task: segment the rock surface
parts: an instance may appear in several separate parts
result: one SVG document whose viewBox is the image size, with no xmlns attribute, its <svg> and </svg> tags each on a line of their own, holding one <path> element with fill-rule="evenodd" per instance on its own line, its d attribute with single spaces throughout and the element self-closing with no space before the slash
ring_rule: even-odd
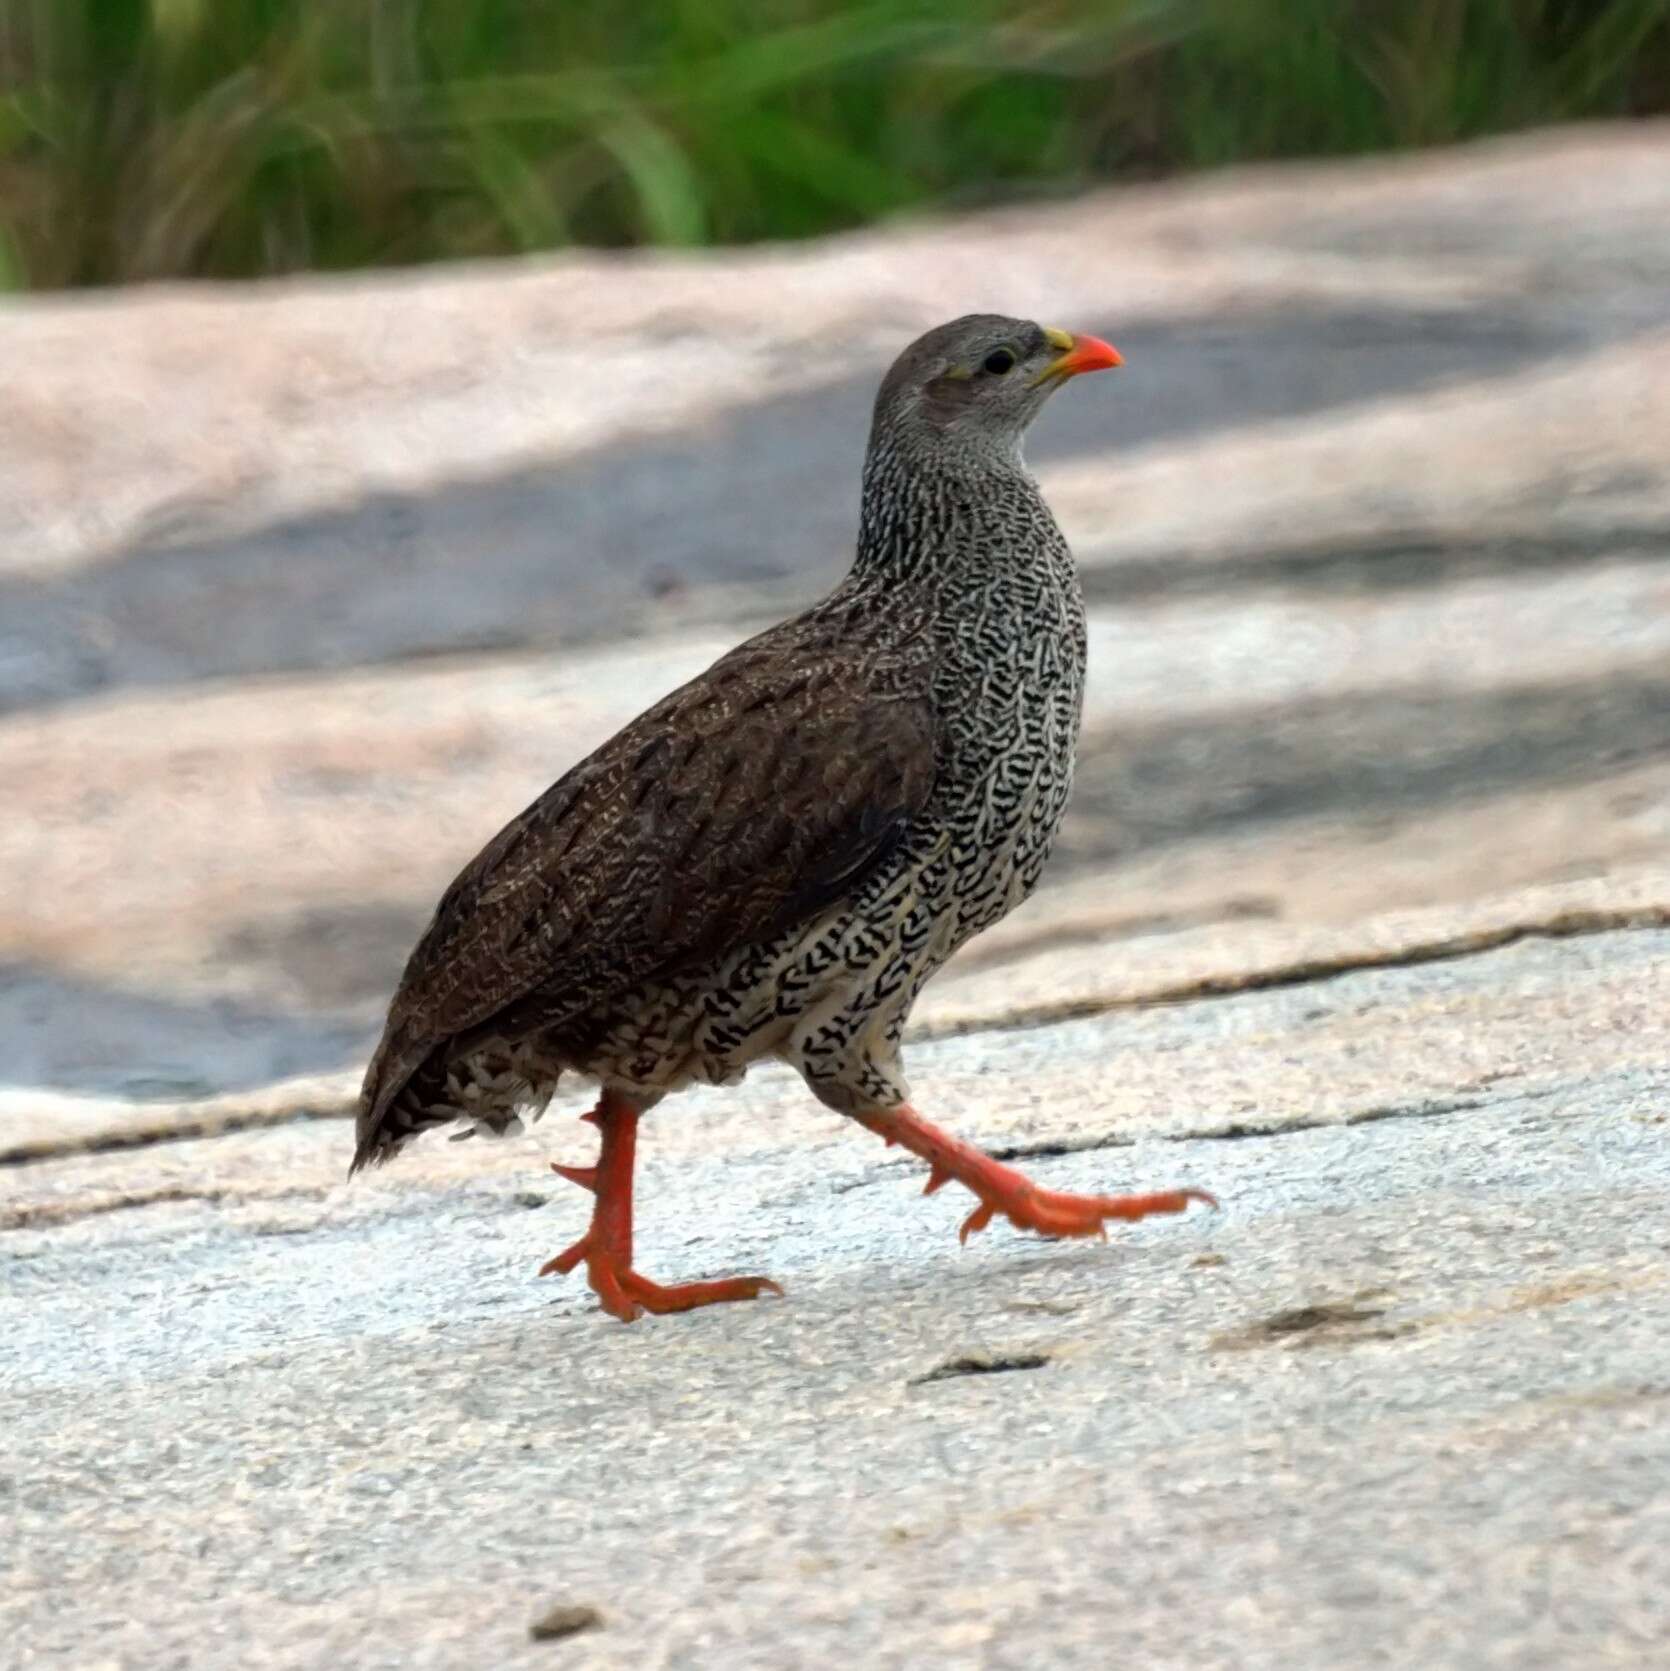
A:
<svg viewBox="0 0 1670 1671">
<path fill-rule="evenodd" d="M 363 281 L 26 302 L 4 316 L 16 394 L 0 417 L 0 1047 L 1 1634 L 22 1665 L 862 1665 L 1658 1667 L 1670 1636 L 1670 129 L 1568 132 L 1399 161 L 1239 175 L 774 252 L 544 263 Z M 1130 367 L 1054 403 L 1034 454 L 1087 575 L 1094 669 L 1082 774 L 1052 883 L 929 989 L 908 1061 L 924 1110 L 1061 1187 L 1207 1186 L 1225 1205 L 1079 1247 L 954 1234 L 957 1204 L 773 1071 L 653 1115 L 641 1157 L 640 1263 L 664 1278 L 761 1269 L 788 1298 L 621 1329 L 536 1265 L 579 1232 L 585 1201 L 540 1164 L 587 1153 L 579 1092 L 511 1144 L 424 1142 L 389 1171 L 345 1185 L 345 1108 L 382 1000 L 438 888 L 499 821 L 652 696 L 835 576 L 849 544 L 865 409 L 881 363 L 919 326 L 987 305 L 1108 334 Z"/>
<path fill-rule="evenodd" d="M 365 1184 L 341 1183 L 341 1124 L 319 1121 L 29 1166 L 16 1175 L 0 1323 L 13 1366 L 0 1400 L 9 1434 L 6 1639 L 30 1644 L 23 1663 L 189 1664 L 415 1666 L 544 1664 L 527 1630 L 555 1604 L 599 1607 L 608 1624 L 571 1643 L 573 1665 L 1078 1665 L 1108 1652 L 1152 1666 L 1654 1666 L 1670 1626 L 1670 930 L 1528 940 L 1472 957 L 921 1045 L 914 1065 L 946 1117 L 1058 1187 L 1207 1184 L 1225 1210 L 1144 1224 L 1106 1246 L 1051 1247 L 995 1231 L 958 1250 L 953 1193 L 917 1200 L 919 1175 L 770 1075 L 657 1120 L 641 1171 L 640 1262 L 658 1275 L 770 1270 L 788 1297 L 624 1329 L 598 1316 L 581 1286 L 534 1281 L 533 1267 L 584 1227 L 585 1199 L 531 1166 L 526 1145 L 433 1144 Z M 589 1129 L 551 1115 L 539 1131 L 556 1154 L 583 1156 Z"/>
</svg>

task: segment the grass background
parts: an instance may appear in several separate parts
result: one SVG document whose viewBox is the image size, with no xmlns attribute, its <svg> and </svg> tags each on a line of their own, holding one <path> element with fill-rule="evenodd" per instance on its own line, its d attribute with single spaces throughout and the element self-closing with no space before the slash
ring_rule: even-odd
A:
<svg viewBox="0 0 1670 1671">
<path fill-rule="evenodd" d="M 1239 160 L 1415 146 L 1555 120 L 1670 110 L 1670 0 L 881 0 L 841 5 L 829 0 L 0 0 L 0 289 L 89 285 L 172 276 L 231 277 L 527 251 L 569 244 L 686 244 L 805 236 L 917 207 L 981 202 Z"/>
</svg>

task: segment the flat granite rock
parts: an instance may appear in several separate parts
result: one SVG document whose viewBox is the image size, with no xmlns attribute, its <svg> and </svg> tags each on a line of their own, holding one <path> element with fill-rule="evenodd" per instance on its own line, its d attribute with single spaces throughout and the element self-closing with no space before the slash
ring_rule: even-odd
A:
<svg viewBox="0 0 1670 1671">
<path fill-rule="evenodd" d="M 639 1263 L 668 1278 L 759 1268 L 784 1280 L 787 1298 L 620 1327 L 574 1282 L 536 1280 L 535 1266 L 584 1227 L 585 1198 L 538 1167 L 539 1148 L 579 1158 L 590 1131 L 553 1113 L 530 1141 L 417 1145 L 399 1167 L 346 1185 L 347 1125 L 330 1119 L 15 1168 L 3 1245 L 7 1536 L 0 1620 L 25 1665 L 238 1663 L 471 1666 L 542 1663 L 528 1630 L 556 1608 L 596 1608 L 606 1620 L 566 1650 L 574 1665 L 1078 1665 L 1110 1651 L 1151 1666 L 1655 1666 L 1670 1626 L 1670 929 L 1528 940 L 1437 964 L 1371 969 L 1274 990 L 923 1043 L 911 1062 L 928 1106 L 1060 1188 L 1209 1185 L 1224 1205 L 1115 1232 L 1109 1244 L 1047 1245 L 997 1229 L 958 1249 L 955 1190 L 919 1200 L 920 1174 L 771 1074 L 651 1117 L 641 1167 Z"/>
<path fill-rule="evenodd" d="M 19 1666 L 857 1666 L 1656 1669 L 1670 1662 L 1670 126 L 1563 131 L 1390 161 L 1243 172 L 774 250 L 553 260 L 244 287 L 177 287 L 4 305 L 10 396 L 0 424 L 0 1401 L 0 1637 Z M 851 545 L 863 425 L 880 367 L 920 327 L 987 306 L 1109 335 L 1129 363 L 1052 406 L 1035 457 L 1086 576 L 1093 670 L 1076 794 L 1047 886 L 936 979 L 917 1012 L 906 1062 L 923 1111 L 1060 1188 L 1209 1188 L 1223 1210 L 1148 1221 L 1086 1245 L 954 1233 L 964 1207 L 774 1068 L 654 1111 L 640 1145 L 639 1263 L 662 1279 L 767 1271 L 787 1297 L 621 1327 L 538 1265 L 581 1232 L 587 1200 L 545 1167 L 592 1153 L 580 1087 L 511 1142 L 422 1140 L 389 1169 L 346 1181 L 354 1085 L 400 963 L 445 881 L 503 820 L 648 701 L 835 578 Z"/>
</svg>

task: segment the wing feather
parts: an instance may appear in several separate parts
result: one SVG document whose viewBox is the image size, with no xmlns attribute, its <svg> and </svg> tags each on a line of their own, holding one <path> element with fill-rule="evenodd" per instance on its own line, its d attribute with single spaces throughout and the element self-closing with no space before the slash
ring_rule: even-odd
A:
<svg viewBox="0 0 1670 1671">
<path fill-rule="evenodd" d="M 558 781 L 501 831 L 449 886 L 405 970 L 361 1095 L 355 1167 L 376 1153 L 383 1112 L 432 1052 L 537 997 L 541 1025 L 557 1024 L 631 987 L 774 933 L 815 913 L 857 883 L 895 847 L 931 793 L 937 749 L 930 708 L 924 694 L 832 649 L 789 656 L 768 637 L 741 648 L 652 708 Z"/>
</svg>

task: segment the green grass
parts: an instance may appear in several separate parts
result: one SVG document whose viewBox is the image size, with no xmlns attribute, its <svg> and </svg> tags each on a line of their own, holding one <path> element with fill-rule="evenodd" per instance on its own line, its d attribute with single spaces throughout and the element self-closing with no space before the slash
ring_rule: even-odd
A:
<svg viewBox="0 0 1670 1671">
<path fill-rule="evenodd" d="M 167 276 L 240 276 L 534 250 L 569 244 L 692 244 L 806 236 L 921 206 L 961 205 L 1238 160 L 1428 144 L 1546 121 L 1670 109 L 1670 0 L 868 0 L 113 0 L 0 0 L 0 287 L 86 285 Z"/>
</svg>

